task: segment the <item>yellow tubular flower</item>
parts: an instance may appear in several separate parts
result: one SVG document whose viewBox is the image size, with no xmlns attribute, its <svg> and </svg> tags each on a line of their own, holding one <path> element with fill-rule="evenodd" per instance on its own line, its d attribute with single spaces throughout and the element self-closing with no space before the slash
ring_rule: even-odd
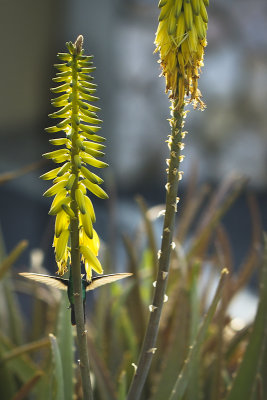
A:
<svg viewBox="0 0 267 400">
<path fill-rule="evenodd" d="M 201 98 L 201 94 L 198 88 L 198 81 L 200 70 L 203 65 L 204 48 L 207 44 L 206 38 L 208 17 L 206 7 L 210 2 L 207 0 L 160 0 L 159 5 L 160 10 L 159 23 L 155 38 L 156 52 L 158 51 L 160 55 L 160 61 L 162 69 L 162 73 L 165 77 L 166 81 L 166 92 L 170 91 L 170 99 L 177 99 L 177 108 L 181 107 L 184 103 L 185 99 L 185 95 L 189 97 L 187 102 L 192 102 L 195 108 L 199 106 L 202 110 L 205 106 Z"/>
<path fill-rule="evenodd" d="M 99 247 L 99 238 L 93 227 L 95 220 L 95 214 L 91 200 L 88 196 L 89 192 L 101 198 L 109 197 L 99 185 L 104 181 L 94 173 L 88 169 L 88 165 L 97 168 L 103 168 L 109 166 L 104 162 L 97 159 L 104 155 L 103 150 L 105 146 L 101 144 L 105 139 L 95 133 L 101 128 L 97 125 L 102 122 L 97 117 L 96 112 L 100 109 L 91 103 L 99 99 L 93 95 L 97 89 L 90 74 L 94 69 L 91 56 L 85 56 L 82 47 L 82 37 L 77 38 L 76 47 L 70 42 L 66 44 L 69 53 L 59 53 L 58 57 L 63 63 L 54 65 L 59 71 L 53 79 L 59 85 L 50 90 L 60 96 L 52 100 L 52 105 L 61 108 L 48 116 L 62 120 L 55 125 L 46 129 L 47 133 L 55 133 L 61 136 L 50 140 L 51 144 L 57 146 L 56 150 L 46 153 L 44 157 L 62 165 L 42 175 L 41 178 L 47 180 L 53 180 L 53 185 L 45 192 L 44 196 L 55 196 L 49 212 L 50 215 L 55 215 L 55 234 L 53 244 L 59 274 L 65 273 L 71 258 L 69 245 L 71 220 L 76 217 L 79 222 L 79 242 L 81 259 L 84 263 L 87 279 L 91 280 L 93 268 L 97 273 L 102 273 L 102 268 L 97 258 Z"/>
</svg>

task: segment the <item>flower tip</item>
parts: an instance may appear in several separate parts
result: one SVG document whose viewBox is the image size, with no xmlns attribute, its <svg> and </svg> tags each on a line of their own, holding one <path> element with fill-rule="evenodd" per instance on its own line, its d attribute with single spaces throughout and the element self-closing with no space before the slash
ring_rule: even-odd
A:
<svg viewBox="0 0 267 400">
<path fill-rule="evenodd" d="M 79 35 L 76 40 L 74 44 L 74 45 L 76 49 L 77 54 L 80 54 L 81 53 L 84 39 L 82 35 Z"/>
<path fill-rule="evenodd" d="M 228 275 L 229 274 L 229 270 L 227 268 L 223 268 L 221 272 L 222 277 L 224 275 Z"/>
</svg>

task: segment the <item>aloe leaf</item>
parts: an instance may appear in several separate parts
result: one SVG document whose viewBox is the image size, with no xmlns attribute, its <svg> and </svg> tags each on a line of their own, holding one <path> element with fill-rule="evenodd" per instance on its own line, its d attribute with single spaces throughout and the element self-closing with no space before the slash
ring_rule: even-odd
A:
<svg viewBox="0 0 267 400">
<path fill-rule="evenodd" d="M 117 400 L 116 392 L 111 374 L 106 365 L 103 361 L 103 358 L 99 356 L 99 354 L 96 350 L 95 345 L 92 341 L 88 335 L 87 340 L 90 355 L 90 359 L 97 383 L 97 388 L 101 396 L 102 400 Z"/>
<path fill-rule="evenodd" d="M 106 376 L 106 378 L 110 375 L 112 381 L 119 374 L 122 368 L 121 362 L 125 360 L 124 355 L 124 349 L 125 343 L 128 343 L 128 337 L 124 338 L 127 334 L 126 330 L 122 328 L 121 319 L 120 319 L 122 308 L 125 308 L 125 304 L 131 294 L 134 283 L 133 280 L 122 287 L 122 286 L 118 284 L 102 286 L 104 287 L 98 292 L 98 298 L 95 307 L 95 311 L 93 317 L 93 322 L 97 329 L 97 334 L 94 338 L 94 342 L 91 350 L 90 338 L 88 338 L 89 353 L 90 355 L 92 365 L 98 381 L 98 386 L 103 383 L 98 379 L 95 366 L 99 365 L 98 371 Z M 106 360 L 100 365 L 99 359 Z M 94 357 L 93 351 L 95 354 L 97 348 L 97 355 Z M 132 317 L 130 313 L 130 318 L 132 321 Z"/>
<path fill-rule="evenodd" d="M 153 259 L 152 266 L 153 276 L 153 280 L 156 280 L 157 275 L 158 257 L 157 253 L 158 253 L 157 245 L 153 226 L 151 219 L 149 217 L 147 206 L 144 200 L 141 196 L 137 196 L 136 198 L 136 202 L 137 202 L 143 217 L 143 222 L 146 230 L 149 247 L 151 250 L 152 255 Z"/>
<path fill-rule="evenodd" d="M 35 375 L 27 382 L 25 383 L 15 395 L 12 399 L 13 400 L 21 400 L 25 399 L 27 395 L 29 395 L 32 390 L 38 382 L 42 376 L 43 374 L 43 372 L 41 371 L 37 371 Z"/>
<path fill-rule="evenodd" d="M 133 359 L 137 359 L 138 355 L 138 348 L 137 337 L 132 333 L 134 332 L 133 325 L 132 321 L 128 313 L 125 308 L 125 307 L 122 306 L 120 314 L 120 324 L 125 334 L 125 339 L 127 342 L 127 348 L 129 349 Z"/>
<path fill-rule="evenodd" d="M 196 340 L 190 348 L 188 356 L 173 388 L 169 400 L 180 400 L 183 398 L 184 394 L 187 389 L 189 384 L 191 384 L 192 375 L 194 372 L 194 368 L 196 363 L 199 356 L 200 350 L 208 330 L 211 320 L 214 315 L 219 301 L 221 297 L 222 290 L 228 271 L 225 269 L 222 271 L 220 280 L 215 294 L 211 304 L 199 330 Z"/>
<path fill-rule="evenodd" d="M 118 398 L 118 400 L 124 400 L 126 399 L 127 391 L 127 376 L 125 371 L 123 370 L 119 378 Z"/>
<path fill-rule="evenodd" d="M 49 336 L 51 344 L 52 356 L 52 367 L 51 376 L 52 380 L 51 385 L 52 399 L 55 400 L 60 400 L 65 399 L 64 392 L 63 370 L 60 352 L 56 337 L 52 334 L 49 335 Z"/>
<path fill-rule="evenodd" d="M 13 287 L 13 283 L 9 280 L 5 279 L 0 282 L 0 287 L 2 294 L 4 297 L 4 302 L 6 309 L 6 314 L 4 320 L 6 321 L 3 327 L 3 331 L 8 338 L 15 344 L 20 345 L 23 341 L 23 321 L 18 300 Z"/>
<path fill-rule="evenodd" d="M 1 398 L 6 399 L 11 399 L 14 394 L 16 390 L 16 380 L 14 375 L 8 365 L 0 363 L 0 390 Z M 0 359 L 4 353 L 1 342 L 0 345 Z"/>
<path fill-rule="evenodd" d="M 38 381 L 34 388 L 34 394 L 33 398 L 35 399 L 42 400 L 54 400 L 54 399 L 51 395 L 52 390 L 51 389 L 51 383 L 52 365 L 51 360 L 52 356 L 51 353 L 46 361 L 46 364 L 43 371 L 42 370 L 43 374 L 41 377 Z"/>
<path fill-rule="evenodd" d="M 36 371 L 37 367 L 33 361 L 29 358 L 27 354 L 20 354 L 20 356 L 15 358 L 10 359 L 7 363 L 8 368 L 12 373 L 15 376 L 23 382 L 25 382 L 32 378 Z M 3 357 L 6 353 L 10 354 L 11 351 L 15 351 L 15 346 L 11 343 L 9 339 L 2 334 L 0 334 L 0 350 Z M 0 366 L 3 365 L 5 364 L 0 364 Z"/>
<path fill-rule="evenodd" d="M 184 360 L 186 356 L 186 350 L 189 345 L 189 332 L 190 328 L 188 315 L 190 314 L 190 295 L 187 289 L 180 287 L 177 298 L 173 306 L 173 313 L 171 316 L 171 324 L 165 328 L 167 332 L 163 331 L 160 337 L 161 343 L 158 345 L 160 353 L 156 352 L 155 355 L 156 359 L 160 357 L 160 364 L 164 367 L 156 384 L 157 387 L 151 400 L 159 400 L 166 399 L 170 396 L 172 387 L 177 377 L 177 371 L 181 369 Z M 172 334 L 166 345 L 166 336 L 168 333 L 168 329 Z M 164 349 L 162 352 L 162 345 Z"/>
<path fill-rule="evenodd" d="M 27 345 L 20 348 L 17 348 L 12 345 L 8 339 L 1 335 L 0 340 L 0 395 L 1 399 L 16 399 L 25 398 L 27 391 L 29 392 L 37 382 L 43 373 L 44 372 L 38 371 L 37 365 L 35 365 L 25 352 Z M 17 392 L 18 388 L 18 384 L 22 385 L 21 389 Z M 21 397 L 23 393 L 25 397 Z M 38 348 L 36 346 L 29 346 Z M 33 351 L 33 348 L 29 349 Z"/>
<path fill-rule="evenodd" d="M 28 245 L 28 242 L 25 240 L 20 241 L 17 245 L 5 259 L 1 262 L 0 267 L 0 280 L 3 278 L 7 271 L 11 268 L 14 263 L 19 257 L 20 255 L 25 249 Z"/>
<path fill-rule="evenodd" d="M 133 276 L 136 282 L 132 290 L 131 295 L 128 300 L 128 305 L 133 322 L 134 330 L 138 338 L 143 337 L 145 330 L 145 323 L 144 304 L 141 292 L 142 285 L 140 284 L 141 280 L 136 252 L 132 243 L 130 239 L 124 234 L 123 239 L 124 245 L 127 253 L 129 265 L 129 269 L 133 274 Z"/>
<path fill-rule="evenodd" d="M 60 355 L 62 366 L 65 397 L 64 400 L 73 400 L 74 384 L 74 345 L 73 328 L 70 322 L 70 312 L 67 310 L 68 304 L 66 293 L 63 293 L 61 298 L 57 328 L 57 338 Z"/>
<path fill-rule="evenodd" d="M 253 391 L 255 390 L 258 377 L 258 374 L 262 364 L 262 356 L 264 353 L 267 341 L 267 316 L 266 312 L 267 306 L 267 235 L 265 235 L 264 240 L 265 244 L 264 259 L 260 282 L 260 297 L 257 312 L 250 337 L 243 360 L 242 361 L 227 398 L 227 400 L 250 400 L 253 395 Z"/>
<path fill-rule="evenodd" d="M 5 333 L 11 340 L 14 344 L 18 344 L 22 343 L 22 319 L 21 315 L 19 311 L 19 304 L 17 298 L 13 289 L 13 285 L 10 280 L 4 279 L 9 270 L 13 265 L 14 263 L 25 249 L 27 247 L 28 243 L 25 239 L 17 244 L 10 254 L 3 259 L 0 265 L 0 294 L 1 308 L 0 312 L 2 320 L 6 321 L 3 325 L 3 330 Z"/>
<path fill-rule="evenodd" d="M 200 313 L 199 296 L 198 290 L 199 274 L 200 267 L 199 263 L 194 263 L 192 270 L 192 280 L 190 290 L 190 301 L 191 305 L 190 309 L 191 313 L 190 324 L 190 344 L 193 345 L 197 335 L 198 328 L 200 316 L 199 313 Z M 195 358 L 195 362 L 192 368 L 191 383 L 188 388 L 189 396 L 190 399 L 198 400 L 200 397 L 200 365 L 199 367 L 200 361 L 200 356 L 199 351 Z"/>
<path fill-rule="evenodd" d="M 187 192 L 183 201 L 183 207 L 181 211 L 180 216 L 179 224 L 176 236 L 176 240 L 178 240 L 182 244 L 186 238 L 196 216 L 200 208 L 203 204 L 210 192 L 210 187 L 204 184 L 200 189 L 196 190 L 196 188 L 189 188 Z"/>
<path fill-rule="evenodd" d="M 239 195 L 243 189 L 246 182 L 245 178 L 240 180 L 236 181 L 234 186 L 230 193 L 226 194 L 226 193 L 229 188 L 231 181 L 228 184 L 228 181 L 224 182 L 222 186 L 216 195 L 215 195 L 211 204 L 206 210 L 203 217 L 199 227 L 198 228 L 191 247 L 187 255 L 188 259 L 192 257 L 193 255 L 202 253 L 206 250 L 210 236 L 213 231 L 218 225 L 221 219 L 229 209 Z M 226 196 L 225 197 L 219 206 L 219 204 L 222 197 Z"/>
<path fill-rule="evenodd" d="M 121 343 L 125 343 L 126 348 L 130 349 L 130 353 L 133 358 L 137 357 L 138 339 L 134 325 L 136 319 L 132 309 L 129 306 L 129 301 L 133 294 L 133 290 L 135 283 L 131 282 L 129 285 L 122 287 L 118 285 L 110 287 L 112 302 L 112 306 L 109 314 L 112 314 L 112 327 L 110 335 L 106 336 L 104 340 L 111 341 L 111 343 L 109 355 L 111 363 L 111 370 L 114 371 L 120 372 L 119 364 L 121 363 L 122 359 L 125 361 L 125 355 L 122 351 L 118 352 L 118 346 L 120 349 Z M 128 367 L 124 365 L 126 369 Z"/>
<path fill-rule="evenodd" d="M 45 338 L 34 342 L 28 343 L 24 345 L 17 347 L 14 348 L 8 352 L 4 354 L 1 358 L 1 364 L 8 362 L 10 360 L 20 356 L 27 353 L 39 350 L 40 349 L 49 345 L 49 339 Z"/>
</svg>

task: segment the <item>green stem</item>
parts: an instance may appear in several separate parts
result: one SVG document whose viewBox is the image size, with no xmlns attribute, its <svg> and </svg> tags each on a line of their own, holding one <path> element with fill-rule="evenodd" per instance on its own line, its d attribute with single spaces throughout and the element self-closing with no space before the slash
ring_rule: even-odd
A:
<svg viewBox="0 0 267 400">
<path fill-rule="evenodd" d="M 153 356 L 156 349 L 155 347 L 158 333 L 160 318 L 162 310 L 166 288 L 169 269 L 169 264 L 174 227 L 175 215 L 177 207 L 177 197 L 179 176 L 180 153 L 182 146 L 183 135 L 182 131 L 184 115 L 183 106 L 179 109 L 176 109 L 177 102 L 173 101 L 172 106 L 172 118 L 170 122 L 172 130 L 169 142 L 170 152 L 170 160 L 167 161 L 169 167 L 167 171 L 166 200 L 166 205 L 161 248 L 158 265 L 158 270 L 156 287 L 152 306 L 150 306 L 150 316 L 142 348 L 140 355 L 136 372 L 133 378 L 131 386 L 128 395 L 127 400 L 137 400 L 139 399 L 149 371 Z"/>
<path fill-rule="evenodd" d="M 80 254 L 79 245 L 79 226 L 78 209 L 75 197 L 75 191 L 78 187 L 78 183 L 79 171 L 74 161 L 74 156 L 78 154 L 79 150 L 76 142 L 78 138 L 78 127 L 77 123 L 78 113 L 77 71 L 77 59 L 74 54 L 73 61 L 73 73 L 72 80 L 73 84 L 72 95 L 72 130 L 73 128 L 71 157 L 72 167 L 72 173 L 75 174 L 75 179 L 71 191 L 71 208 L 75 215 L 75 218 L 72 218 L 70 223 L 71 231 L 70 235 L 71 239 L 71 263 L 73 283 L 74 307 L 76 321 L 77 337 L 77 344 L 79 357 L 79 361 L 84 400 L 93 400 L 93 395 L 90 377 L 89 362 L 87 341 L 87 337 L 85 327 L 82 295 L 81 272 Z"/>
</svg>

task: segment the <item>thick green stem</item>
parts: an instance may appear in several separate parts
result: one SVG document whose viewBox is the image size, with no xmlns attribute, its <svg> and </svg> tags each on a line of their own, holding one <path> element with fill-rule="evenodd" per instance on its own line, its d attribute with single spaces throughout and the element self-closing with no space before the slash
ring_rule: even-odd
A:
<svg viewBox="0 0 267 400">
<path fill-rule="evenodd" d="M 168 165 L 167 174 L 166 197 L 166 208 L 163 229 L 161 250 L 159 257 L 157 281 L 152 305 L 150 307 L 150 316 L 145 337 L 139 359 L 138 364 L 128 395 L 127 400 L 137 400 L 139 399 L 149 371 L 153 356 L 156 350 L 156 343 L 161 313 L 164 301 L 164 297 L 166 289 L 168 275 L 170 255 L 172 247 L 172 242 L 174 227 L 175 215 L 177 208 L 177 197 L 179 177 L 180 152 L 182 148 L 183 135 L 182 131 L 184 114 L 183 107 L 176 109 L 177 102 L 173 102 L 172 107 L 172 118 L 170 122 L 172 131 L 169 142 L 170 152 L 170 160 L 167 160 Z"/>
<path fill-rule="evenodd" d="M 81 274 L 81 269 L 79 243 L 79 228 L 78 209 L 75 197 L 75 191 L 78 186 L 78 179 L 79 171 L 74 161 L 74 156 L 78 154 L 79 150 L 76 142 L 78 138 L 78 127 L 77 123 L 78 115 L 78 109 L 77 72 L 77 59 L 74 55 L 73 60 L 74 64 L 72 80 L 73 84 L 72 93 L 72 127 L 73 131 L 72 138 L 72 148 L 71 152 L 72 172 L 76 177 L 71 190 L 71 208 L 74 213 L 75 217 L 71 219 L 70 225 L 71 229 L 71 263 L 73 283 L 74 307 L 76 321 L 77 335 L 77 344 L 79 357 L 79 361 L 84 400 L 93 400 L 93 395 L 90 377 L 89 362 L 87 340 L 84 319 L 84 315 L 82 295 Z"/>
</svg>

